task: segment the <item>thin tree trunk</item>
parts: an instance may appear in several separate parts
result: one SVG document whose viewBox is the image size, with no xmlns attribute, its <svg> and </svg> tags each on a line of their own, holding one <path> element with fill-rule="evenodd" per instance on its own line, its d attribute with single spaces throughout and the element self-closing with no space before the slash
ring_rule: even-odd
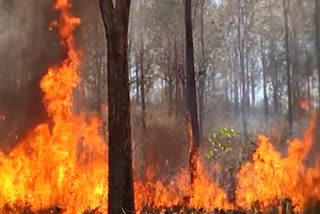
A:
<svg viewBox="0 0 320 214">
<path fill-rule="evenodd" d="M 256 99 L 255 92 L 256 84 L 254 74 L 254 67 L 253 60 L 251 60 L 251 64 L 252 72 L 250 74 L 251 90 L 252 106 L 253 111 L 254 111 Z"/>
<path fill-rule="evenodd" d="M 246 92 L 247 110 L 246 108 L 247 113 L 247 117 L 249 116 L 250 108 L 251 107 L 250 104 L 250 82 L 249 73 L 250 75 L 249 66 L 249 50 L 250 52 L 248 45 L 248 33 L 249 29 L 248 16 L 248 1 L 244 1 L 243 16 L 243 24 L 244 28 L 243 37 L 244 42 L 243 43 L 243 51 L 245 54 L 245 64 L 246 70 L 245 68 L 246 74 Z"/>
<path fill-rule="evenodd" d="M 97 86 L 96 84 L 97 96 L 96 94 L 97 98 L 97 111 L 100 117 L 101 117 L 102 111 L 101 107 L 102 103 L 101 94 L 102 87 L 100 86 L 102 85 L 101 82 L 102 82 L 101 79 L 101 71 L 103 70 L 102 61 L 102 56 L 97 56 L 97 61 L 98 61 L 96 82 Z"/>
<path fill-rule="evenodd" d="M 192 23 L 191 10 L 191 0 L 184 0 L 185 14 L 185 63 L 184 61 L 186 76 L 186 80 L 187 84 L 186 89 L 186 102 L 187 116 L 189 124 L 191 125 L 190 130 L 191 145 L 190 146 L 190 157 L 189 161 L 190 171 L 190 176 L 192 188 L 193 189 L 195 179 L 197 178 L 197 160 L 198 152 L 200 144 L 200 135 L 198 121 L 197 100 L 195 82 L 194 64 L 193 41 Z"/>
<path fill-rule="evenodd" d="M 307 91 L 308 101 L 308 105 L 309 109 L 311 109 L 311 105 L 312 101 L 311 96 L 311 90 L 310 81 L 310 77 L 308 74 L 307 81 Z"/>
<path fill-rule="evenodd" d="M 271 60 L 272 61 L 274 68 L 274 74 L 272 79 L 273 93 L 273 97 L 274 111 L 276 115 L 279 113 L 279 104 L 278 91 L 279 87 L 278 72 L 278 66 L 276 61 L 272 55 Z"/>
<path fill-rule="evenodd" d="M 291 77 L 291 67 L 290 69 L 291 63 L 289 45 L 289 32 L 288 21 L 289 1 L 291 0 L 283 0 L 283 6 L 285 22 L 285 39 L 286 55 L 286 59 L 287 79 L 287 86 L 288 106 L 288 122 L 289 134 L 292 134 L 293 123 L 292 108 L 292 96 Z"/>
<path fill-rule="evenodd" d="M 108 106 L 109 112 L 108 116 L 109 132 L 109 146 L 108 151 L 109 163 L 108 184 L 109 188 L 108 195 L 108 213 L 135 213 L 133 181 L 132 160 L 131 128 L 130 125 L 130 90 L 128 70 L 128 29 L 130 5 L 130 0 L 117 1 L 115 8 L 110 0 L 99 0 L 101 13 L 103 20 L 106 33 L 107 43 L 108 69 Z"/>
<path fill-rule="evenodd" d="M 312 102 L 311 87 L 310 78 L 312 75 L 312 58 L 309 54 L 307 50 L 306 53 L 306 60 L 304 66 L 304 70 L 307 71 L 307 89 L 308 105 L 310 111 L 312 106 Z"/>
<path fill-rule="evenodd" d="M 139 56 L 138 51 L 135 51 L 135 59 L 136 69 L 135 67 L 136 75 L 136 95 L 137 103 L 141 102 L 140 101 L 140 86 L 139 71 L 140 67 L 139 62 Z"/>
<path fill-rule="evenodd" d="M 250 84 L 251 86 L 250 79 L 249 63 L 248 48 L 245 48 L 245 68 L 246 84 L 246 97 L 247 105 L 246 103 L 247 107 L 246 105 L 247 112 L 250 112 L 250 107 L 251 109 L 250 102 Z"/>
<path fill-rule="evenodd" d="M 205 107 L 204 102 L 205 90 L 206 80 L 205 82 L 206 76 L 206 63 L 204 47 L 204 10 L 205 0 L 202 0 L 201 10 L 200 17 L 201 21 L 200 22 L 200 35 L 201 51 L 202 59 L 201 72 L 200 76 L 201 75 L 199 82 L 199 121 L 200 139 L 201 137 L 202 139 L 204 130 L 203 129 L 203 124 Z"/>
<path fill-rule="evenodd" d="M 176 39 L 175 37 L 174 44 L 174 62 L 175 80 L 175 88 L 176 106 L 175 113 L 177 118 L 180 114 L 180 108 L 181 96 L 180 85 L 179 70 L 178 61 L 178 57 L 177 44 Z"/>
<path fill-rule="evenodd" d="M 204 94 L 205 86 L 205 78 L 206 77 L 202 76 L 199 81 L 199 126 L 200 138 L 204 137 L 203 136 L 203 128 L 204 112 L 204 100 L 205 92 Z"/>
<path fill-rule="evenodd" d="M 239 112 L 239 75 L 235 69 L 236 69 L 236 66 L 232 66 L 233 70 L 233 77 L 234 85 L 233 83 L 234 87 L 233 85 L 234 91 L 234 100 L 235 106 L 234 113 L 236 117 L 238 116 Z M 238 58 L 238 52 L 235 47 L 235 50 L 234 50 L 236 61 Z M 233 60 L 230 56 L 230 60 L 232 61 Z"/>
<path fill-rule="evenodd" d="M 246 93 L 246 81 L 245 68 L 244 49 L 245 42 L 241 35 L 241 0 L 239 0 L 238 25 L 237 29 L 238 35 L 238 47 L 240 64 L 241 72 L 241 88 L 242 92 L 241 109 L 241 120 L 242 124 L 243 136 L 246 136 L 247 134 L 247 121 L 246 108 L 247 104 Z"/>
<path fill-rule="evenodd" d="M 315 30 L 315 43 L 317 59 L 317 63 L 318 77 L 318 82 L 319 100 L 319 109 L 320 107 L 320 4 L 319 0 L 315 0 L 315 14 L 314 18 Z"/>
<path fill-rule="evenodd" d="M 263 42 L 261 38 L 260 42 L 261 56 L 262 67 L 263 85 L 263 91 L 264 109 L 264 115 L 266 120 L 268 120 L 269 114 L 269 105 L 267 93 L 267 89 L 266 74 L 266 67 L 265 56 L 263 48 Z"/>
<path fill-rule="evenodd" d="M 168 53 L 167 64 L 168 82 L 168 115 L 170 116 L 172 115 L 173 107 L 173 80 L 171 72 L 171 49 L 170 51 L 171 44 L 170 37 L 168 40 Z"/>
<path fill-rule="evenodd" d="M 140 38 L 141 36 L 140 51 L 140 83 L 141 101 L 141 118 L 142 130 L 144 134 L 146 131 L 146 109 L 145 92 L 145 80 L 144 63 L 144 48 L 143 33 L 141 32 Z"/>
<path fill-rule="evenodd" d="M 299 53 L 298 46 L 297 35 L 295 25 L 295 23 L 292 24 L 293 28 L 293 34 L 292 38 L 293 40 L 292 42 L 294 46 L 291 48 L 293 51 L 293 55 L 294 59 L 292 61 L 291 59 L 292 68 L 291 81 L 292 87 L 291 85 L 292 95 L 292 102 L 293 104 L 297 103 L 300 99 L 300 93 L 301 95 L 300 88 L 300 82 L 299 78 L 296 77 L 299 72 L 300 67 L 299 60 Z M 293 105 L 293 109 L 295 106 L 297 105 Z"/>
</svg>

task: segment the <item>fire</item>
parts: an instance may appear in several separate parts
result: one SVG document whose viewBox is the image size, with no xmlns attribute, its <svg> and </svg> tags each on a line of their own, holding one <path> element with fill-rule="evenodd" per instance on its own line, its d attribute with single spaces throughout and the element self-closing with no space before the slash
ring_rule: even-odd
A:
<svg viewBox="0 0 320 214">
<path fill-rule="evenodd" d="M 47 74 L 42 80 L 40 85 L 45 94 L 44 99 L 48 114 L 52 117 L 53 125 L 50 130 L 48 123 L 39 125 L 7 155 L 0 153 L 0 202 L 3 209 L 11 205 L 23 207 L 31 206 L 31 210 L 39 210 L 57 206 L 67 213 L 81 213 L 88 209 L 98 208 L 102 211 L 107 211 L 107 169 L 106 144 L 99 135 L 100 121 L 96 118 L 92 118 L 90 122 L 86 123 L 83 117 L 77 117 L 72 114 L 72 91 L 79 81 L 77 71 L 80 64 L 79 54 L 74 46 L 73 29 L 80 23 L 80 19 L 72 15 L 69 10 L 71 6 L 70 0 L 57 0 L 53 9 L 60 11 L 60 19 L 51 24 L 57 26 L 60 37 L 67 54 L 66 58 L 61 64 L 50 67 Z"/>
<path fill-rule="evenodd" d="M 304 109 L 308 110 L 310 104 L 310 100 L 306 99 L 304 99 L 300 101 L 300 106 L 303 110 Z"/>
<path fill-rule="evenodd" d="M 228 209 L 232 208 L 223 189 L 220 188 L 214 181 L 210 179 L 209 173 L 202 162 L 198 160 L 198 171 L 202 174 L 195 179 L 194 187 L 191 197 L 190 180 L 190 174 L 188 170 L 183 169 L 168 183 L 166 183 L 152 179 L 145 181 L 135 181 L 135 192 L 137 211 L 141 210 L 145 207 L 160 209 L 179 205 L 183 205 L 187 207 L 211 211 L 217 208 L 224 209 Z M 152 174 L 152 167 L 147 170 L 148 175 Z"/>
<path fill-rule="evenodd" d="M 304 162 L 308 153 L 310 150 L 312 145 L 314 133 L 316 126 L 316 117 L 314 113 L 309 126 L 302 140 L 296 139 L 289 142 L 288 150 L 288 154 L 286 157 L 282 157 L 281 153 L 277 152 L 267 137 L 263 136 L 259 136 L 260 145 L 253 156 L 253 162 L 246 163 L 241 169 L 238 175 L 237 200 L 237 204 L 244 208 L 248 208 L 255 202 L 259 202 L 263 208 L 276 203 L 276 200 L 291 199 L 297 210 L 301 210 L 310 198 L 319 198 L 320 194 L 319 183 L 320 185 L 320 172 L 318 167 L 313 168 L 309 168 L 305 166 Z"/>
<path fill-rule="evenodd" d="M 6 120 L 6 116 L 5 115 L 1 115 L 0 113 L 0 120 Z"/>
<path fill-rule="evenodd" d="M 71 15 L 71 0 L 56 0 L 53 8 L 61 13 L 60 19 L 51 23 L 51 27 L 57 27 L 61 40 L 66 52 L 66 58 L 58 65 L 50 67 L 47 74 L 42 80 L 40 85 L 45 94 L 44 101 L 48 114 L 52 117 L 53 124 L 40 124 L 24 138 L 20 140 L 18 145 L 7 155 L 0 152 L 0 213 L 20 213 L 18 208 L 29 207 L 33 211 L 45 210 L 51 207 L 58 207 L 65 213 L 82 213 L 87 210 L 96 209 L 102 212 L 107 213 L 108 191 L 107 143 L 99 135 L 100 123 L 99 118 L 92 117 L 88 123 L 83 116 L 75 116 L 72 112 L 72 92 L 80 80 L 77 72 L 81 63 L 81 58 L 74 45 L 73 29 L 80 24 L 80 19 Z M 312 145 L 315 126 L 315 116 L 313 118 L 303 140 L 294 140 L 290 142 L 287 157 L 282 157 L 280 153 L 275 150 L 267 137 L 259 136 L 260 145 L 253 157 L 253 163 L 249 162 L 243 165 L 237 177 L 238 181 L 236 204 L 241 207 L 249 209 L 252 203 L 259 201 L 264 207 L 273 204 L 275 199 L 290 198 L 299 209 L 303 208 L 309 198 L 320 196 L 320 167 L 305 167 L 304 161 Z M 158 209 L 178 205 L 210 211 L 216 208 L 227 209 L 233 208 L 224 191 L 211 177 L 209 171 L 201 161 L 197 160 L 198 175 L 194 182 L 192 194 L 190 188 L 190 175 L 188 170 L 182 168 L 170 181 L 166 182 L 155 179 L 152 165 L 148 167 L 147 174 L 148 180 L 135 179 L 135 191 L 136 209 L 139 214 L 145 206 Z M 6 118 L 0 115 L 0 120 Z"/>
</svg>

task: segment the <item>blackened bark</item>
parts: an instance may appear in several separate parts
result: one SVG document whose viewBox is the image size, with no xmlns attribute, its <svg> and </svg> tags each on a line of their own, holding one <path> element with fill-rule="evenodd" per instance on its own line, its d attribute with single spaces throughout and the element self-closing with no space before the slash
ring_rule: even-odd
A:
<svg viewBox="0 0 320 214">
<path fill-rule="evenodd" d="M 292 132 L 293 123 L 292 108 L 292 96 L 291 77 L 291 63 L 289 45 L 289 37 L 288 20 L 289 0 L 283 0 L 283 7 L 285 23 L 285 39 L 286 55 L 286 59 L 287 79 L 287 86 L 288 106 L 288 122 L 289 134 L 293 133 Z"/>
<path fill-rule="evenodd" d="M 107 41 L 108 71 L 108 106 L 109 112 L 108 116 L 109 132 L 109 171 L 108 182 L 109 186 L 108 199 L 108 212 L 113 214 L 124 213 L 135 213 L 133 181 L 132 162 L 131 128 L 130 125 L 130 106 L 128 64 L 128 28 L 130 5 L 130 0 L 117 1 L 114 8 L 112 0 L 99 0 L 101 12 L 105 28 Z"/>
<path fill-rule="evenodd" d="M 186 101 L 187 117 L 188 121 L 191 126 L 190 135 L 191 140 L 190 151 L 190 158 L 189 160 L 191 184 L 193 188 L 195 179 L 197 178 L 197 160 L 198 152 L 200 144 L 200 135 L 198 121 L 197 100 L 195 82 L 194 64 L 193 41 L 192 23 L 191 10 L 191 0 L 184 0 L 185 18 L 185 59 L 184 66 L 185 64 L 186 82 Z"/>
</svg>

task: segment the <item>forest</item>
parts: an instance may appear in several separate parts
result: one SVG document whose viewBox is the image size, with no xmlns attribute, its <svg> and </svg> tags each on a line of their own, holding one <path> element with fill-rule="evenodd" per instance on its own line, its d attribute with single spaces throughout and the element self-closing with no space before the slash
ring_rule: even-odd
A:
<svg viewBox="0 0 320 214">
<path fill-rule="evenodd" d="M 0 213 L 9 214 L 74 214 L 130 214 L 192 213 L 229 214 L 320 214 L 320 133 L 319 126 L 320 92 L 320 0 L 52 0 L 0 0 L 0 76 Z"/>
</svg>

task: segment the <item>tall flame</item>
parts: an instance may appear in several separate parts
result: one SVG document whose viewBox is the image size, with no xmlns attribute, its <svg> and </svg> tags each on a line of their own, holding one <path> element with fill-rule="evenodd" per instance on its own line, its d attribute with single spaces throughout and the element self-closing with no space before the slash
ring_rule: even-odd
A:
<svg viewBox="0 0 320 214">
<path fill-rule="evenodd" d="M 276 200 L 291 199 L 297 210 L 302 210 L 310 198 L 320 198 L 320 168 L 309 168 L 305 166 L 304 162 L 309 151 L 312 145 L 316 124 L 316 117 L 314 113 L 311 120 L 309 127 L 305 133 L 303 140 L 295 139 L 290 142 L 289 141 L 288 154 L 285 158 L 278 152 L 274 148 L 267 137 L 263 136 L 259 136 L 260 145 L 253 156 L 253 162 L 246 163 L 241 169 L 238 176 L 237 204 L 245 208 L 249 208 L 252 204 L 257 202 L 264 207 L 274 204 Z"/>
<path fill-rule="evenodd" d="M 2 206 L 6 207 L 11 204 L 22 207 L 29 206 L 34 210 L 44 209 L 53 206 L 58 206 L 67 213 L 80 213 L 88 209 L 99 207 L 102 211 L 106 211 L 107 199 L 107 169 L 106 144 L 100 137 L 98 131 L 100 125 L 98 119 L 93 117 L 88 125 L 82 117 L 77 117 L 72 114 L 72 91 L 79 81 L 77 71 L 80 64 L 79 54 L 74 46 L 73 30 L 80 23 L 80 19 L 70 14 L 71 1 L 65 0 L 57 0 L 53 8 L 61 13 L 60 20 L 51 23 L 57 26 L 61 41 L 66 51 L 66 57 L 61 64 L 50 67 L 47 74 L 42 80 L 40 85 L 45 94 L 44 99 L 48 114 L 52 117 L 53 123 L 52 130 L 47 123 L 39 125 L 6 156 L 0 152 L 0 201 Z"/>
</svg>

